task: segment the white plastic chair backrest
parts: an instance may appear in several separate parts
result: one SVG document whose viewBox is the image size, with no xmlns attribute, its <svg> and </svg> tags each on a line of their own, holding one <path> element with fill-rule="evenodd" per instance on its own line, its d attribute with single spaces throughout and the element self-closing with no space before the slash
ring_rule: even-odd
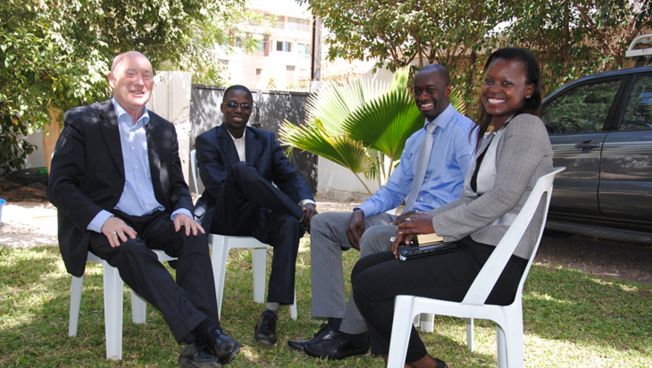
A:
<svg viewBox="0 0 652 368">
<path fill-rule="evenodd" d="M 190 151 L 190 153 L 191 173 L 193 181 L 194 191 L 196 193 L 200 194 L 199 191 L 198 175 L 198 171 L 196 159 L 196 150 L 194 149 Z"/>
<path fill-rule="evenodd" d="M 516 296 L 521 293 L 526 278 L 539 245 L 544 229 L 555 175 L 565 169 L 565 167 L 553 168 L 553 170 L 539 178 L 519 213 L 502 238 L 482 268 L 464 297 L 462 303 L 480 305 L 484 304 L 502 272 L 532 220 L 543 195 L 545 194 L 545 202 L 542 220 L 537 239 L 519 284 Z"/>
</svg>

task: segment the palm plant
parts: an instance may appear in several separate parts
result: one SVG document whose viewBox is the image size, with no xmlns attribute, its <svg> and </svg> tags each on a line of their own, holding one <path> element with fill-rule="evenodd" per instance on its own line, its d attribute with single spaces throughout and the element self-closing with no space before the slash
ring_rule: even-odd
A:
<svg viewBox="0 0 652 368">
<path fill-rule="evenodd" d="M 377 180 L 380 185 L 385 182 L 398 161 L 403 150 L 406 139 L 423 125 L 423 119 L 408 90 L 409 68 L 398 69 L 391 84 L 366 79 L 356 81 L 347 85 L 328 84 L 318 94 L 310 96 L 306 104 L 306 125 L 299 125 L 285 120 L 281 126 L 279 136 L 282 142 L 293 148 L 304 150 L 331 160 L 351 170 L 369 193 L 372 193 L 360 175 Z"/>
</svg>

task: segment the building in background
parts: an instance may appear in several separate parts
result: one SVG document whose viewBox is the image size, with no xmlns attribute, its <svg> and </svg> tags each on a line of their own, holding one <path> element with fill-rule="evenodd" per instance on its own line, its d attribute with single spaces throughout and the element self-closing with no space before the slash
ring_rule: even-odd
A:
<svg viewBox="0 0 652 368">
<path fill-rule="evenodd" d="M 237 44 L 230 47 L 217 47 L 218 60 L 226 67 L 228 84 L 242 84 L 254 89 L 307 91 L 311 90 L 313 53 L 317 59 L 314 66 L 318 69 L 316 79 L 323 81 L 331 80 L 342 82 L 353 80 L 369 74 L 375 62 L 354 61 L 339 59 L 332 61 L 324 61 L 328 50 L 319 51 L 323 44 L 323 36 L 327 30 L 317 33 L 318 44 L 313 49 L 313 18 L 306 4 L 300 5 L 294 0 L 247 0 L 246 5 L 247 11 L 252 13 L 254 20 L 240 26 L 241 29 L 250 33 L 256 42 L 256 48 L 249 53 Z"/>
<path fill-rule="evenodd" d="M 299 5 L 293 0 L 246 0 L 247 11 L 254 13 L 254 21 L 241 25 L 241 29 L 250 33 L 256 42 L 256 49 L 248 53 L 236 44 L 231 48 L 218 48 L 218 57 L 226 67 L 229 83 L 242 84 L 256 89 L 295 90 L 308 90 L 310 85 L 311 67 L 312 25 L 312 17 L 306 5 Z"/>
</svg>

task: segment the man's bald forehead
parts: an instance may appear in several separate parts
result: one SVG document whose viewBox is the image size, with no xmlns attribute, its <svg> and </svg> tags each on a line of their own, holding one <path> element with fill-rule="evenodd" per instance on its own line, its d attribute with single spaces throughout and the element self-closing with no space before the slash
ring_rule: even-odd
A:
<svg viewBox="0 0 652 368">
<path fill-rule="evenodd" d="M 128 58 L 143 58 L 149 62 L 149 59 L 143 54 L 137 51 L 128 51 L 123 53 L 122 53 L 115 56 L 112 63 L 111 70 L 112 72 L 115 71 L 116 67 L 124 60 Z"/>
<path fill-rule="evenodd" d="M 445 81 L 446 85 L 450 85 L 450 78 L 448 70 L 446 67 L 440 64 L 429 64 L 425 66 L 418 70 L 417 75 L 420 74 L 426 74 L 435 73 L 437 74 Z"/>
</svg>

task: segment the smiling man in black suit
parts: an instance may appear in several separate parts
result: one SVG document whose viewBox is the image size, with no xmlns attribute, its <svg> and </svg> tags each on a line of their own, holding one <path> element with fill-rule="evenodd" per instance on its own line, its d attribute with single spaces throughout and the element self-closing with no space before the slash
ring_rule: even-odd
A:
<svg viewBox="0 0 652 368">
<path fill-rule="evenodd" d="M 242 85 L 235 85 L 226 89 L 220 106 L 224 120 L 223 124 L 209 130 L 197 137 L 196 148 L 199 171 L 206 189 L 196 206 L 195 214 L 201 217 L 201 223 L 212 233 L 227 235 L 253 236 L 264 243 L 270 244 L 274 249 L 271 274 L 269 282 L 266 308 L 255 328 L 255 337 L 258 342 L 272 346 L 276 341 L 277 308 L 282 304 L 288 305 L 294 303 L 295 269 L 299 241 L 315 212 L 316 208 L 312 192 L 295 166 L 290 163 L 272 132 L 246 126 L 254 106 L 251 91 Z"/>
<path fill-rule="evenodd" d="M 113 99 L 71 109 L 64 115 L 64 128 L 56 146 L 48 186 L 48 198 L 58 209 L 58 233 L 60 250 L 68 272 L 76 276 L 83 276 L 88 250 L 118 269 L 121 277 L 131 288 L 161 312 L 177 341 L 186 344 L 179 358 L 180 367 L 219 367 L 233 359 L 241 346 L 221 330 L 217 310 L 217 305 L 206 235 L 203 229 L 192 217 L 192 199 L 182 174 L 175 128 L 172 124 L 145 107 L 153 88 L 153 68 L 148 58 L 134 50 L 115 56 L 108 78 L 113 94 Z M 151 249 L 161 249 L 171 256 L 178 257 L 176 283 Z"/>
</svg>

